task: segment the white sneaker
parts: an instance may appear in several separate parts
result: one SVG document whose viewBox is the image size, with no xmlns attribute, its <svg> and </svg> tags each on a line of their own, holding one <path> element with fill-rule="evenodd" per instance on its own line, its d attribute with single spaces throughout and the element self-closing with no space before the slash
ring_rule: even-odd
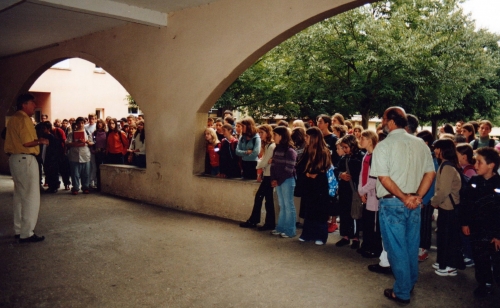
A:
<svg viewBox="0 0 500 308">
<path fill-rule="evenodd" d="M 324 242 L 319 240 L 318 240 L 314 242 L 316 243 L 314 244 L 319 245 L 324 245 Z"/>
<path fill-rule="evenodd" d="M 305 242 L 305 239 L 299 237 L 298 241 L 299 240 L 301 242 Z"/>
<path fill-rule="evenodd" d="M 279 235 L 283 238 L 291 238 L 289 236 L 284 233 L 282 233 Z"/>
<path fill-rule="evenodd" d="M 469 258 L 464 258 L 464 262 L 466 267 L 468 268 L 476 266 L 475 265 L 475 264 L 474 260 L 473 260 Z"/>
<path fill-rule="evenodd" d="M 435 270 L 435 273 L 440 276 L 457 276 L 457 269 L 455 268 L 446 267 L 446 269 L 439 269 Z"/>
<path fill-rule="evenodd" d="M 271 233 L 273 235 L 279 235 L 282 233 L 276 230 L 272 230 Z"/>
<path fill-rule="evenodd" d="M 432 269 L 433 268 L 437 270 L 439 269 L 439 263 L 433 263 L 432 265 Z"/>
</svg>

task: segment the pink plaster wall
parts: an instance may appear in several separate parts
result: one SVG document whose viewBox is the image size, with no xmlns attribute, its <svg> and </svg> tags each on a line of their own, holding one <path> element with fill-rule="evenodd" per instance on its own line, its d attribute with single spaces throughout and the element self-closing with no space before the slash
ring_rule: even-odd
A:
<svg viewBox="0 0 500 308">
<path fill-rule="evenodd" d="M 30 88 L 30 92 L 50 92 L 50 104 L 38 104 L 42 109 L 42 113 L 48 114 L 51 122 L 57 118 L 61 119 L 82 116 L 86 117 L 90 113 L 94 113 L 97 108 L 104 108 L 104 117 L 109 116 L 120 118 L 128 115 L 127 103 L 125 97 L 128 93 L 117 80 L 107 72 L 101 73 L 94 72 L 95 68 L 95 64 L 79 58 L 69 58 L 70 69 L 58 69 L 50 68 L 43 73 Z"/>
</svg>

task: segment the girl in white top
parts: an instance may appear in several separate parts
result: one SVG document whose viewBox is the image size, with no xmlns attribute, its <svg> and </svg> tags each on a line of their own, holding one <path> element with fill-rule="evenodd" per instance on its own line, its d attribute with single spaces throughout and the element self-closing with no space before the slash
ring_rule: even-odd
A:
<svg viewBox="0 0 500 308">
<path fill-rule="evenodd" d="M 273 128 L 269 125 L 265 124 L 258 127 L 258 133 L 261 139 L 261 149 L 264 153 L 257 163 L 256 169 L 263 168 L 263 179 L 255 196 L 254 205 L 251 216 L 247 221 L 240 224 L 240 227 L 247 228 L 255 228 L 259 222 L 260 224 L 262 201 L 265 199 L 266 216 L 264 225 L 258 228 L 259 231 L 274 230 L 275 226 L 275 217 L 273 193 L 273 188 L 271 185 L 270 169 L 271 169 L 269 162 L 273 155 L 275 147 L 275 145 L 272 139 L 273 133 Z"/>
</svg>

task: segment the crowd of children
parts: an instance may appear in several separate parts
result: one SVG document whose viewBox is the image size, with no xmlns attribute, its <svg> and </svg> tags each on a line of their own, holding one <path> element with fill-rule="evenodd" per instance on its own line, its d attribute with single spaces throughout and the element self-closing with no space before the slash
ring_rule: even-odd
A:
<svg viewBox="0 0 500 308">
<path fill-rule="evenodd" d="M 305 123 L 300 120 L 293 121 L 293 129 L 284 120 L 276 125 L 263 124 L 257 127 L 250 116 L 235 122 L 229 113 L 225 119 L 209 119 L 209 126 L 205 131 L 206 145 L 206 174 L 225 178 L 257 179 L 260 183 L 250 218 L 239 226 L 245 228 L 256 228 L 260 231 L 271 230 L 271 234 L 287 238 L 296 237 L 297 227 L 303 227 L 298 241 L 312 241 L 317 245 L 325 245 L 329 234 L 337 229 L 336 221 L 340 222 L 340 240 L 336 243 L 337 247 L 349 245 L 364 257 L 371 258 L 380 257 L 381 263 L 368 266 L 371 271 L 382 273 L 391 273 L 390 266 L 383 248 L 383 240 L 380 232 L 376 188 L 377 179 L 370 177 L 371 158 L 374 148 L 387 136 L 381 126 L 377 131 L 365 130 L 360 126 L 354 127 L 339 114 L 333 116 L 319 115 L 314 123 Z M 436 171 L 436 178 L 431 188 L 423 198 L 421 209 L 421 230 L 419 255 L 414 257 L 421 261 L 428 260 L 432 234 L 432 220 L 437 217 L 437 257 L 432 266 L 438 276 L 457 276 L 458 270 L 475 266 L 476 278 L 479 285 L 473 293 L 478 297 L 485 297 L 492 293 L 492 282 L 500 283 L 500 177 L 498 173 L 500 159 L 498 151 L 500 147 L 497 141 L 489 137 L 492 127 L 489 121 L 463 123 L 458 121 L 454 129 L 450 124 L 441 127 L 438 140 L 434 140 L 432 133 L 424 130 L 417 133 L 418 119 L 409 114 L 407 133 L 415 134 L 427 144 L 432 154 Z M 332 165 L 339 189 L 333 198 L 329 194 L 329 183 L 327 172 Z M 294 197 L 300 197 L 299 217 L 303 219 L 303 224 L 297 222 Z M 277 221 L 274 207 L 273 190 L 277 195 L 279 202 L 279 213 Z M 260 227 L 262 203 L 265 198 L 266 222 Z"/>
</svg>

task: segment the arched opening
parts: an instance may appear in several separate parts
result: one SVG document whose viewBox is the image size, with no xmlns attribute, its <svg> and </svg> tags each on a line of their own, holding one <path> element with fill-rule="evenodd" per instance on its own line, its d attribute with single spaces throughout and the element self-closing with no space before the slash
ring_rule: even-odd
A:
<svg viewBox="0 0 500 308">
<path fill-rule="evenodd" d="M 125 88 L 110 74 L 103 68 L 89 61 L 76 57 L 51 61 L 48 68 L 30 86 L 29 91 L 35 98 L 37 106 L 33 117 L 38 129 L 43 130 L 42 122 L 48 122 L 53 125 L 51 133 L 59 147 L 62 147 L 63 155 L 59 157 L 60 151 L 49 151 L 52 143 L 42 153 L 43 166 L 52 160 L 57 160 L 57 171 L 61 176 L 60 184 L 68 191 L 72 185 L 71 191 L 76 194 L 80 187 L 79 182 L 72 167 L 74 161 L 81 163 L 88 160 L 89 166 L 89 184 L 82 182 L 81 188 L 84 192 L 93 189 L 101 190 L 100 164 L 118 164 L 145 168 L 145 142 L 144 115 L 140 110 L 138 105 Z M 47 173 L 47 169 L 54 169 L 44 167 L 45 175 L 42 185 L 48 186 L 50 191 L 57 191 L 60 185 L 54 184 L 54 176 Z M 85 120 L 84 126 L 78 127 L 79 117 Z M 77 145 L 77 140 L 85 139 L 85 146 Z M 51 157 L 53 153 L 57 154 L 58 158 Z M 79 133 L 84 137 L 79 139 Z M 81 175 L 82 181 L 86 177 Z"/>
<path fill-rule="evenodd" d="M 429 123 L 437 118 L 452 121 L 466 118 L 476 111 L 467 107 L 471 102 L 471 96 L 479 95 L 491 105 L 473 102 L 482 116 L 493 115 L 491 108 L 493 100 L 483 93 L 478 93 L 483 78 L 486 83 L 498 78 L 495 69 L 498 36 L 484 28 L 475 32 L 474 21 L 463 12 L 459 1 L 444 3 L 429 1 L 417 1 L 411 4 L 395 1 L 382 1 L 343 13 L 314 25 L 281 44 L 262 57 L 249 69 L 237 79 L 218 101 L 219 111 L 230 108 L 232 101 L 242 100 L 238 107 L 254 104 L 261 108 L 252 108 L 253 114 L 273 115 L 282 112 L 289 117 L 308 117 L 310 110 L 320 113 L 338 112 L 350 116 L 357 111 L 365 121 L 370 116 L 381 114 L 388 103 L 403 106 L 408 112 L 416 114 Z M 486 88 L 495 92 L 495 86 L 489 83 Z M 300 89 L 290 94 L 292 86 Z M 257 85 L 250 89 L 253 80 Z M 302 90 L 298 80 L 303 81 Z"/>
<path fill-rule="evenodd" d="M 81 116 L 85 117 L 92 113 L 96 114 L 98 119 L 104 119 L 109 116 L 119 119 L 128 115 L 128 107 L 126 98 L 129 94 L 125 88 L 110 74 L 96 64 L 80 58 L 68 58 L 54 64 L 39 76 L 35 82 L 30 87 L 29 92 L 36 94 L 38 107 L 42 113 L 49 115 L 49 120 L 61 119 Z M 34 118 L 38 122 L 40 118 Z"/>
<path fill-rule="evenodd" d="M 261 109 L 267 109 L 265 116 L 286 114 L 289 120 L 296 118 L 313 118 L 322 113 L 331 114 L 339 112 L 363 126 L 374 129 L 374 125 L 367 125 L 373 116 L 381 115 L 384 109 L 392 105 L 404 106 L 408 113 L 416 114 L 425 125 L 439 121 L 473 120 L 481 117 L 493 116 L 492 109 L 498 100 L 496 62 L 497 39 L 492 33 L 474 32 L 473 21 L 462 13 L 456 0 L 445 4 L 431 1 L 421 1 L 412 4 L 396 3 L 391 7 L 383 2 L 346 12 L 349 18 L 337 15 L 332 22 L 323 21 L 297 34 L 303 39 L 290 39 L 260 58 L 249 70 L 245 71 L 246 80 L 238 79 L 230 88 L 236 84 L 228 99 L 251 98 L 239 105 L 250 103 L 261 104 Z M 321 47 L 317 42 L 332 40 L 327 46 L 332 55 L 325 56 L 312 49 Z M 302 66 L 280 65 L 294 57 Z M 230 104 L 219 104 L 218 117 L 225 109 L 230 109 Z M 304 87 L 297 81 L 301 69 L 304 73 Z M 248 89 L 245 80 L 256 81 L 254 88 Z M 340 53 L 335 48 L 335 44 L 348 46 Z M 280 83 L 275 80 L 289 80 L 295 78 L 295 83 Z M 273 53 L 275 63 L 269 60 L 269 53 Z M 316 65 L 317 71 L 304 69 Z M 279 107 L 269 111 L 274 104 Z M 372 16 L 371 20 L 366 21 L 366 16 Z M 486 94 L 485 87 L 491 92 Z M 471 67 L 465 63 L 474 63 Z"/>
</svg>

